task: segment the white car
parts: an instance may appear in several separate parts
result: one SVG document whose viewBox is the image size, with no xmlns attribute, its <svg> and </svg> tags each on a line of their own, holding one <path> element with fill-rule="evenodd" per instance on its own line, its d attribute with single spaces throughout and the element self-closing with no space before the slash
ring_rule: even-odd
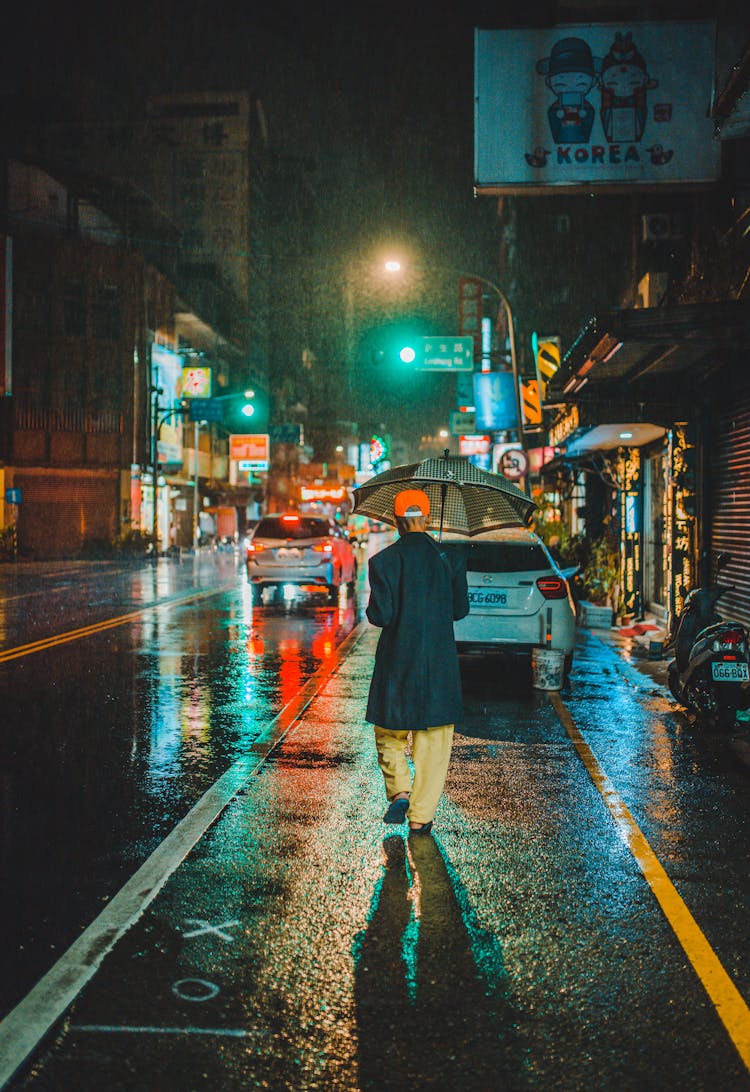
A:
<svg viewBox="0 0 750 1092">
<path fill-rule="evenodd" d="M 340 585 L 346 585 L 352 591 L 357 572 L 357 563 L 353 547 L 339 527 L 330 520 L 294 512 L 268 515 L 260 519 L 245 547 L 247 572 L 254 599 L 258 603 L 265 589 L 303 589 L 310 592 L 326 592 L 330 603 L 337 603 Z"/>
<path fill-rule="evenodd" d="M 575 644 L 576 610 L 568 584 L 540 538 L 526 529 L 518 528 L 486 532 L 470 538 L 453 535 L 443 536 L 442 549 L 460 551 L 466 559 L 470 614 L 453 624 L 459 654 L 514 653 L 530 657 L 532 647 L 550 648 L 564 652 L 566 674 L 570 669 Z"/>
</svg>

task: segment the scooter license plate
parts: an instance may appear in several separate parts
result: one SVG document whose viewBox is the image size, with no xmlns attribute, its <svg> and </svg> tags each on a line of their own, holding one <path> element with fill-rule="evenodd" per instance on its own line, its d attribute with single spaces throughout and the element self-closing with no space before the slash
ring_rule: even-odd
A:
<svg viewBox="0 0 750 1092">
<path fill-rule="evenodd" d="M 750 673 L 747 663 L 739 662 L 713 662 L 711 666 L 712 668 L 712 679 L 716 681 L 739 682 L 746 682 L 750 681 Z"/>
</svg>

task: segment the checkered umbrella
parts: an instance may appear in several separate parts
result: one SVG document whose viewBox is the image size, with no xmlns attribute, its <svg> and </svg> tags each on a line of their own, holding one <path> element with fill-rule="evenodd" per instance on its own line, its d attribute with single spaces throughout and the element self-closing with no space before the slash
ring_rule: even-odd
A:
<svg viewBox="0 0 750 1092">
<path fill-rule="evenodd" d="M 354 511 L 394 526 L 394 497 L 402 490 L 412 488 L 423 489 L 430 501 L 430 525 L 444 531 L 471 536 L 481 532 L 509 526 L 527 526 L 536 506 L 533 500 L 503 476 L 486 472 L 475 466 L 464 456 L 452 456 L 447 454 L 441 458 L 429 458 L 419 463 L 398 466 L 377 475 L 355 489 Z"/>
</svg>

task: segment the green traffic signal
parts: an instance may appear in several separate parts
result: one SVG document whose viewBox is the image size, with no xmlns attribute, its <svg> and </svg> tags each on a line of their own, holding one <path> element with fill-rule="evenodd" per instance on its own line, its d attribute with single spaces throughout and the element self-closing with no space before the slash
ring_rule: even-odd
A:
<svg viewBox="0 0 750 1092">
<path fill-rule="evenodd" d="M 234 395 L 227 396 L 224 411 L 224 421 L 226 426 L 237 431 L 251 431 L 255 433 L 265 432 L 268 428 L 268 399 L 265 392 L 253 389 L 247 389 Z"/>
<path fill-rule="evenodd" d="M 416 350 L 410 345 L 404 345 L 399 352 L 399 357 L 401 361 L 408 364 L 413 363 L 416 357 Z"/>
</svg>

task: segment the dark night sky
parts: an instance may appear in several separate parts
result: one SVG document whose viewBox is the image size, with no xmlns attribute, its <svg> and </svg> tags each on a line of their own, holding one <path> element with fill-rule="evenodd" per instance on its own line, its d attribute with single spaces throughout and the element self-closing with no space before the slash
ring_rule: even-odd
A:
<svg viewBox="0 0 750 1092">
<path fill-rule="evenodd" d="M 106 3 L 84 0 L 71 7 L 27 3 L 4 29 L 5 58 L 0 70 L 0 93 L 44 98 L 52 93 L 68 97 L 71 112 L 141 115 L 144 99 L 154 94 L 198 90 L 251 90 L 264 102 L 273 150 L 288 157 L 311 156 L 317 167 L 310 179 L 320 206 L 317 247 L 365 253 L 386 236 L 406 242 L 423 261 L 441 262 L 491 276 L 496 262 L 497 235 L 494 201 L 472 196 L 473 26 L 507 25 L 501 4 L 477 0 L 445 6 L 413 2 L 344 3 L 340 0 L 275 0 L 263 4 L 238 0 L 164 0 Z"/>
</svg>

